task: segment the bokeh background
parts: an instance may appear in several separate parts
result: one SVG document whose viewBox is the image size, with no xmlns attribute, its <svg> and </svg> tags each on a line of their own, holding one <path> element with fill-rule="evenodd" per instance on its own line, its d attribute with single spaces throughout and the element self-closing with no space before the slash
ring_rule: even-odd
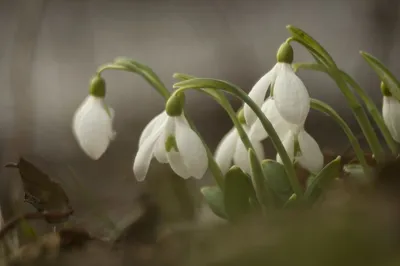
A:
<svg viewBox="0 0 400 266">
<path fill-rule="evenodd" d="M 107 101 L 116 111 L 115 127 L 119 135 L 99 161 L 92 161 L 84 155 L 76 143 L 71 132 L 71 121 L 74 111 L 87 94 L 89 81 L 99 65 L 112 61 L 117 56 L 130 57 L 151 67 L 171 89 L 174 82 L 172 74 L 176 72 L 228 80 L 248 91 L 257 80 L 273 66 L 277 48 L 289 35 L 284 26 L 291 23 L 310 33 L 329 51 L 340 67 L 355 77 L 381 108 L 381 97 L 378 79 L 359 55 L 359 49 L 376 55 L 395 73 L 399 71 L 400 41 L 398 16 L 400 3 L 396 0 L 303 0 L 98 0 L 0 0 L 0 130 L 1 164 L 15 160 L 21 155 L 27 157 L 64 185 L 80 218 L 91 217 L 93 211 L 99 209 L 117 221 L 135 205 L 136 194 L 151 187 L 157 191 L 168 186 L 169 168 L 154 163 L 146 183 L 137 183 L 132 172 L 132 166 L 140 133 L 148 121 L 164 108 L 162 99 L 140 76 L 112 71 L 104 74 L 108 87 Z M 232 125 L 220 107 L 206 96 L 191 91 L 187 96 L 187 110 L 212 150 Z M 356 133 L 360 131 L 340 92 L 328 77 L 320 73 L 300 72 L 312 96 L 330 104 L 349 122 Z M 313 112 L 307 122 L 307 129 L 325 149 L 340 152 L 349 145 L 339 128 L 326 117 Z M 15 170 L 1 170 L 1 199 L 6 217 L 13 213 L 7 204 L 21 185 Z M 295 61 L 306 61 L 311 59 L 301 47 L 295 46 Z M 86 190 L 77 190 L 76 180 Z M 236 109 L 241 103 L 231 99 Z M 203 182 L 213 182 L 209 175 Z M 269 156 L 275 153 L 268 146 Z"/>
</svg>

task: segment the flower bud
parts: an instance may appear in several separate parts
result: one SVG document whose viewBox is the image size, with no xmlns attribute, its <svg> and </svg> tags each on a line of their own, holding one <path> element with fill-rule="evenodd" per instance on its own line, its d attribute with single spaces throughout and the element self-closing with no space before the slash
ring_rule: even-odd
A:
<svg viewBox="0 0 400 266">
<path fill-rule="evenodd" d="M 176 116 L 180 116 L 182 114 L 184 105 L 185 97 L 186 96 L 182 93 L 178 93 L 180 92 L 176 93 L 173 93 L 169 99 L 167 100 L 165 109 L 167 114 L 172 117 Z"/>
<path fill-rule="evenodd" d="M 382 81 L 380 86 L 381 88 L 382 95 L 385 96 L 391 97 L 392 95 L 390 91 L 389 90 L 389 89 L 386 84 Z"/>
<path fill-rule="evenodd" d="M 279 48 L 277 52 L 277 62 L 282 63 L 292 64 L 293 62 L 294 56 L 294 52 L 292 47 L 288 42 L 284 42 Z"/>
<path fill-rule="evenodd" d="M 237 117 L 240 123 L 242 124 L 246 124 L 246 122 L 243 109 L 242 107 L 237 113 Z"/>
<path fill-rule="evenodd" d="M 90 95 L 101 98 L 104 98 L 106 93 L 106 85 L 105 80 L 99 75 L 97 75 L 93 77 L 90 83 L 90 87 L 89 91 Z"/>
</svg>

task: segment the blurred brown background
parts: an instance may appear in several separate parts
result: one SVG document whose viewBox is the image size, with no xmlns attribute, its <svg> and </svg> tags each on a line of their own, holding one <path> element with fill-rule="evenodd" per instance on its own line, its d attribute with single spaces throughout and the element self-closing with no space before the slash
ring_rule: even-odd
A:
<svg viewBox="0 0 400 266">
<path fill-rule="evenodd" d="M 90 216 L 89 211 L 97 206 L 118 221 L 133 205 L 137 192 L 146 186 L 136 182 L 132 172 L 132 166 L 139 135 L 148 121 L 163 109 L 163 99 L 139 77 L 129 73 L 105 72 L 108 88 L 107 101 L 116 111 L 115 125 L 118 136 L 104 156 L 98 161 L 92 161 L 82 153 L 73 138 L 70 127 L 73 112 L 87 94 L 88 82 L 98 66 L 118 56 L 130 57 L 151 67 L 170 88 L 173 84 L 172 73 L 179 72 L 228 80 L 248 91 L 259 77 L 268 71 L 275 62 L 276 48 L 289 36 L 284 26 L 292 24 L 304 29 L 322 43 L 341 67 L 355 77 L 380 106 L 381 98 L 378 80 L 357 52 L 362 49 L 377 56 L 395 72 L 399 69 L 399 27 L 398 18 L 399 4 L 397 0 L 338 0 L 334 1 L 256 0 L 129 0 L 0 0 L 0 124 L 1 164 L 14 160 L 20 155 L 26 156 L 64 184 L 80 217 Z M 188 111 L 213 151 L 221 137 L 231 128 L 231 123 L 218 105 L 204 95 L 192 91 L 187 97 Z M 302 72 L 301 76 L 309 89 L 311 95 L 330 104 L 359 132 L 351 113 L 344 103 L 341 93 L 325 75 Z M 348 145 L 341 131 L 333 122 L 321 115 L 313 113 L 307 123 L 308 130 L 324 148 L 340 152 Z M 7 201 L 18 177 L 14 170 L 3 170 L 1 176 L 2 201 Z M 147 179 L 155 186 L 167 186 L 159 180 L 171 173 L 168 167 L 157 167 L 156 162 Z M 90 203 L 77 192 L 74 177 L 92 192 Z M 301 47 L 295 47 L 295 61 L 311 60 Z M 239 102 L 233 101 L 234 107 L 239 108 Z M 212 181 L 208 176 L 203 182 Z"/>
</svg>

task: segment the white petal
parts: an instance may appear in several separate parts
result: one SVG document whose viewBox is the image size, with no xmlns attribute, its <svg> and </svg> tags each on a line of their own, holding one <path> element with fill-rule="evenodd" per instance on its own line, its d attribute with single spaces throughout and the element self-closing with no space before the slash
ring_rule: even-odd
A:
<svg viewBox="0 0 400 266">
<path fill-rule="evenodd" d="M 385 123 L 394 140 L 398 142 L 400 142 L 400 104 L 398 100 L 393 97 L 384 96 L 383 98 L 382 115 Z"/>
<path fill-rule="evenodd" d="M 138 181 L 142 181 L 145 179 L 151 160 L 153 156 L 153 152 L 156 147 L 156 144 L 162 140 L 162 135 L 165 129 L 164 128 L 167 122 L 166 118 L 163 123 L 158 128 L 153 131 L 151 135 L 144 140 L 142 144 L 139 148 L 134 161 L 133 169 L 135 176 Z"/>
<path fill-rule="evenodd" d="M 155 143 L 154 151 L 154 155 L 158 162 L 163 163 L 168 163 L 167 152 L 165 149 L 165 137 L 160 137 L 156 144 Z"/>
<path fill-rule="evenodd" d="M 183 162 L 183 159 L 181 154 L 172 149 L 169 153 L 168 151 L 167 154 L 168 161 L 172 169 L 176 174 L 185 179 L 187 179 L 191 176 L 187 168 Z"/>
<path fill-rule="evenodd" d="M 234 154 L 234 164 L 241 168 L 245 173 L 251 174 L 251 166 L 247 149 L 245 147 L 241 139 L 239 139 L 236 146 L 236 150 Z M 262 144 L 260 141 L 252 140 L 251 141 L 254 149 L 259 160 L 263 160 L 265 157 L 264 149 Z"/>
<path fill-rule="evenodd" d="M 323 167 L 324 162 L 324 158 L 321 150 L 318 144 L 305 130 L 301 130 L 298 135 L 298 141 L 301 154 L 297 159 L 300 165 L 304 168 L 315 174 L 319 172 Z"/>
<path fill-rule="evenodd" d="M 293 125 L 284 120 L 276 108 L 275 101 L 270 96 L 262 106 L 262 110 L 265 115 L 272 125 L 280 138 L 282 139 L 289 130 Z M 252 125 L 250 130 L 249 137 L 252 139 L 261 141 L 267 138 L 268 135 L 261 123 L 261 121 L 257 118 L 256 122 Z"/>
<path fill-rule="evenodd" d="M 288 122 L 294 124 L 300 125 L 304 124 L 310 109 L 310 98 L 307 90 L 305 86 L 299 77 L 294 73 L 292 68 L 289 64 L 285 64 L 280 70 L 278 74 L 275 82 L 273 95 L 275 100 L 276 107 L 283 118 Z"/>
<path fill-rule="evenodd" d="M 260 108 L 264 101 L 269 87 L 274 81 L 276 77 L 276 75 L 277 63 L 271 70 L 258 80 L 249 93 L 248 95 Z M 256 116 L 252 109 L 246 104 L 245 104 L 243 109 L 245 118 L 247 125 L 250 125 L 254 123 L 257 117 Z"/>
<path fill-rule="evenodd" d="M 160 126 L 160 123 L 162 123 L 166 117 L 167 115 L 165 111 L 164 111 L 153 118 L 145 127 L 140 136 L 139 141 L 139 146 L 141 146 L 145 139 L 145 138 L 149 137 L 154 129 Z"/>
<path fill-rule="evenodd" d="M 78 143 L 84 152 L 91 158 L 95 160 L 99 159 L 107 149 L 111 139 L 115 135 L 112 124 L 112 119 L 104 107 L 104 99 L 92 96 L 88 96 L 76 111 L 73 118 L 73 133 Z"/>
<path fill-rule="evenodd" d="M 294 158 L 294 148 L 295 134 L 291 129 L 282 139 L 282 143 L 288 155 L 292 162 L 293 162 Z M 279 154 L 277 154 L 276 159 L 276 161 L 282 164 L 282 162 L 281 158 Z"/>
<path fill-rule="evenodd" d="M 202 178 L 207 170 L 208 166 L 208 159 L 206 150 L 201 140 L 197 134 L 191 129 L 185 121 L 186 120 L 182 117 L 175 117 L 175 134 L 176 142 L 179 152 L 183 158 L 183 162 L 185 165 L 190 175 L 198 179 Z"/>
<path fill-rule="evenodd" d="M 246 173 L 251 173 L 251 167 L 249 159 L 248 152 L 243 143 L 241 139 L 239 139 L 236 144 L 236 146 L 233 158 L 234 165 L 238 166 L 241 169 Z"/>
<path fill-rule="evenodd" d="M 232 128 L 222 139 L 218 145 L 216 149 L 215 155 L 214 157 L 222 172 L 224 174 L 228 171 L 232 163 L 233 155 L 235 151 L 237 141 L 238 141 L 239 137 L 236 128 Z"/>
</svg>

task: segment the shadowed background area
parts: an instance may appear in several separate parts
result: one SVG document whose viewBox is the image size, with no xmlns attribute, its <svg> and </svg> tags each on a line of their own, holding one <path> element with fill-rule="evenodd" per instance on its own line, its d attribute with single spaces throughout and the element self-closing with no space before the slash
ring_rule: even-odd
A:
<svg viewBox="0 0 400 266">
<path fill-rule="evenodd" d="M 164 109 L 162 98 L 139 76 L 128 73 L 108 72 L 104 74 L 108 85 L 107 101 L 116 111 L 115 127 L 119 135 L 99 161 L 92 161 L 84 155 L 76 143 L 71 132 L 71 121 L 74 111 L 88 93 L 89 80 L 99 65 L 112 61 L 117 56 L 130 57 L 151 67 L 170 88 L 174 82 L 172 75 L 176 71 L 198 76 L 224 79 L 236 84 L 248 91 L 259 78 L 273 66 L 277 48 L 289 36 L 284 26 L 291 23 L 310 33 L 329 51 L 340 67 L 356 78 L 381 108 L 381 97 L 378 79 L 358 54 L 361 49 L 378 57 L 396 74 L 400 66 L 397 61 L 400 51 L 396 48 L 400 41 L 398 19 L 399 3 L 395 0 L 366 0 L 306 1 L 284 0 L 277 1 L 245 0 L 192 0 L 64 0 L 0 0 L 0 76 L 1 84 L 0 107 L 0 132 L 2 152 L 1 163 L 16 160 L 19 155 L 27 156 L 64 185 L 80 218 L 89 215 L 99 206 L 117 221 L 132 206 L 138 191 L 146 185 L 135 182 L 132 165 L 140 133 L 149 120 Z M 187 110 L 212 150 L 232 125 L 221 108 L 208 97 L 195 92 L 188 92 L 187 97 Z M 356 134 L 360 131 L 339 90 L 325 74 L 301 72 L 302 77 L 312 97 L 320 99 L 333 106 L 352 126 Z M 307 129 L 324 148 L 340 152 L 348 146 L 345 136 L 337 126 L 326 117 L 313 112 L 307 122 Z M 2 201 L 8 200 L 18 174 L 13 170 L 4 170 L 1 175 Z M 156 187 L 167 186 L 162 177 L 171 173 L 168 167 L 159 167 L 155 162 L 147 180 Z M 82 200 L 74 180 L 78 180 L 89 190 L 93 201 Z M 295 46 L 295 61 L 312 60 L 301 47 Z M 239 101 L 233 101 L 235 108 L 239 107 Z M 268 155 L 275 155 L 270 147 Z"/>
</svg>

